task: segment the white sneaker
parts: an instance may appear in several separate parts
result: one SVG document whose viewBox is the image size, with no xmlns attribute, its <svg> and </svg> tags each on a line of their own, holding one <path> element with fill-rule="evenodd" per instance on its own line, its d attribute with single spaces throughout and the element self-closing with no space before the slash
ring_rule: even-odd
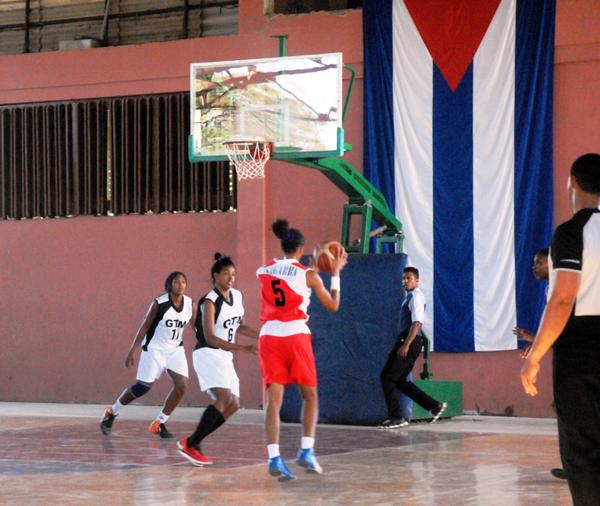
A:
<svg viewBox="0 0 600 506">
<path fill-rule="evenodd" d="M 388 419 L 381 423 L 378 427 L 378 428 L 387 429 L 393 429 L 406 426 L 409 425 L 409 422 L 402 418 L 391 418 L 393 419 Z"/>
<path fill-rule="evenodd" d="M 447 407 L 447 402 L 442 402 L 437 409 L 431 411 L 433 417 L 430 423 L 435 423 L 441 416 L 446 409 Z"/>
</svg>

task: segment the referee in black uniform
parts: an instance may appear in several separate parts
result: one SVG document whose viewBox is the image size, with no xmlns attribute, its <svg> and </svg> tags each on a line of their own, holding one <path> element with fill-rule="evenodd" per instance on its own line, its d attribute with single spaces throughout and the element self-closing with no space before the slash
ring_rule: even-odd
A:
<svg viewBox="0 0 600 506">
<path fill-rule="evenodd" d="M 600 505 L 600 210 L 600 154 L 585 154 L 572 164 L 568 187 L 569 197 L 574 216 L 556 229 L 551 243 L 549 263 L 550 271 L 549 297 L 538 332 L 521 372 L 521 380 L 526 394 L 537 395 L 536 380 L 542 358 L 554 344 L 553 365 L 553 387 L 558 423 L 560 452 L 573 500 L 575 506 Z"/>
</svg>

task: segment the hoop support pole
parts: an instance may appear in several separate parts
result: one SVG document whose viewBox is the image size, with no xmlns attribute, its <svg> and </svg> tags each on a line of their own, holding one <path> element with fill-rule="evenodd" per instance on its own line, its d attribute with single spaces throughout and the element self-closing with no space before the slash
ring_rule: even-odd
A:
<svg viewBox="0 0 600 506">
<path fill-rule="evenodd" d="M 275 35 L 271 37 L 276 38 L 279 40 L 279 55 L 277 56 L 284 57 L 286 56 L 286 48 L 288 37 L 287 33 L 282 35 Z"/>
<path fill-rule="evenodd" d="M 350 80 L 348 85 L 348 89 L 346 95 L 343 108 L 342 120 L 342 124 L 344 125 L 352 92 L 356 74 L 355 69 L 350 65 L 344 63 L 343 67 L 350 72 L 351 76 L 350 75 Z"/>
</svg>

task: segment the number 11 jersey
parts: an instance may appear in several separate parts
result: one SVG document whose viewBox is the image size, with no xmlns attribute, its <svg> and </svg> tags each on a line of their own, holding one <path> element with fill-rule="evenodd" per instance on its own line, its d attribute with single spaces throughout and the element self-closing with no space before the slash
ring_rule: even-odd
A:
<svg viewBox="0 0 600 506">
<path fill-rule="evenodd" d="M 261 283 L 261 308 L 260 319 L 263 324 L 260 333 L 277 336 L 284 336 L 302 333 L 311 334 L 306 323 L 308 319 L 308 306 L 310 302 L 311 290 L 307 285 L 306 274 L 309 268 L 302 265 L 295 259 L 276 259 L 257 270 L 257 276 Z"/>
<path fill-rule="evenodd" d="M 170 350 L 183 345 L 182 340 L 183 330 L 185 326 L 191 319 L 193 302 L 189 296 L 183 295 L 183 304 L 179 309 L 174 306 L 169 293 L 165 293 L 155 299 L 153 303 L 157 303 L 158 309 L 157 314 L 152 323 L 147 333 L 143 342 L 142 348 L 145 352 L 149 349 Z"/>
</svg>

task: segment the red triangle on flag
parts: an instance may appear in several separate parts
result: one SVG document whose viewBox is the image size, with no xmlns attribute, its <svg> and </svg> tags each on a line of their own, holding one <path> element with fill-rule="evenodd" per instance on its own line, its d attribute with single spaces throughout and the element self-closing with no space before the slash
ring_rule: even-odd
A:
<svg viewBox="0 0 600 506">
<path fill-rule="evenodd" d="M 433 60 L 443 75 L 452 91 L 455 91 L 472 60 L 490 24 L 501 0 L 404 0 L 406 6 Z"/>
</svg>

